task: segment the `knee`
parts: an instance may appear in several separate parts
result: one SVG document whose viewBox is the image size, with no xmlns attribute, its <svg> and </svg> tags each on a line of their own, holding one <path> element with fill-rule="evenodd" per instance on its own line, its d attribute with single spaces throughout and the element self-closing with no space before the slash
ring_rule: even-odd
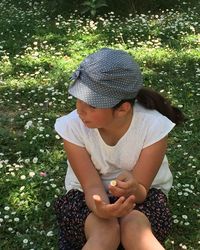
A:
<svg viewBox="0 0 200 250">
<path fill-rule="evenodd" d="M 95 243 L 95 249 L 102 249 L 100 250 L 106 249 L 104 250 L 111 249 L 117 249 L 120 243 L 120 227 L 118 222 L 108 222 L 106 226 L 101 228 L 96 235 L 92 235 L 94 236 L 93 240 Z"/>
<path fill-rule="evenodd" d="M 104 244 L 106 245 L 110 242 L 115 242 L 116 244 L 116 245 L 120 243 L 120 226 L 117 220 L 106 220 L 108 221 L 104 221 L 101 225 L 98 225 L 93 232 L 91 232 L 88 238 L 89 239 L 93 239 L 96 243 L 100 241 L 100 245 L 104 246 Z"/>
<path fill-rule="evenodd" d="M 104 228 L 102 228 L 102 235 L 103 235 L 107 238 L 115 239 L 119 239 L 120 242 L 120 226 L 118 222 L 119 221 L 110 221 L 106 224 L 108 225 Z"/>
<path fill-rule="evenodd" d="M 121 238 L 121 242 L 123 243 L 123 246 L 125 242 L 128 242 L 134 240 L 138 240 L 139 238 L 145 230 L 151 230 L 151 225 L 147 217 L 142 213 L 136 210 L 133 210 L 131 213 L 124 217 L 120 219 Z"/>
<path fill-rule="evenodd" d="M 120 228 L 125 230 L 130 227 L 136 229 L 144 228 L 145 227 L 149 227 L 150 225 L 150 223 L 148 219 L 142 212 L 135 210 L 132 211 L 132 212 L 120 219 Z"/>
</svg>

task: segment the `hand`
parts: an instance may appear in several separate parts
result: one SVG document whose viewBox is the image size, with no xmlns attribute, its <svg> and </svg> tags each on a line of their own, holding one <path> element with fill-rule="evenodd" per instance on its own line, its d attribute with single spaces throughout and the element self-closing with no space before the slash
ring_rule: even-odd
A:
<svg viewBox="0 0 200 250">
<path fill-rule="evenodd" d="M 131 212 L 135 206 L 135 196 L 133 195 L 129 196 L 127 199 L 124 197 L 120 197 L 115 203 L 111 204 L 107 204 L 103 201 L 99 195 L 93 195 L 93 197 L 95 204 L 96 208 L 95 212 L 97 216 L 101 217 L 106 219 L 115 217 L 116 218 L 124 216 Z"/>
<path fill-rule="evenodd" d="M 123 197 L 128 197 L 131 195 L 135 194 L 135 193 L 138 188 L 138 184 L 137 180 L 133 177 L 132 173 L 128 171 L 123 171 L 116 179 L 116 185 L 114 186 L 110 185 L 109 188 L 109 192 L 114 196 L 118 197 L 125 196 Z"/>
</svg>

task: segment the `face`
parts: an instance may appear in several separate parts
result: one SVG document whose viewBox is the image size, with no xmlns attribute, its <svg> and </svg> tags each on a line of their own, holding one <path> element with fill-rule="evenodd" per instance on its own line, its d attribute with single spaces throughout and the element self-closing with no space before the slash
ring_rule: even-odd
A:
<svg viewBox="0 0 200 250">
<path fill-rule="evenodd" d="M 77 98 L 76 104 L 77 112 L 80 118 L 83 122 L 88 128 L 105 128 L 112 124 L 114 117 L 113 113 L 113 109 L 109 108 L 97 108 L 93 107 L 82 101 L 78 99 Z"/>
</svg>

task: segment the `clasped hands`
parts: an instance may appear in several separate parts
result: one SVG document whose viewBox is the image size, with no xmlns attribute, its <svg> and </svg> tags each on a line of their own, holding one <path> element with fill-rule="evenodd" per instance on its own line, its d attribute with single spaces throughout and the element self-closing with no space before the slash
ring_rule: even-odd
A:
<svg viewBox="0 0 200 250">
<path fill-rule="evenodd" d="M 93 197 L 95 204 L 96 210 L 95 208 L 96 213 L 99 217 L 106 218 L 121 217 L 126 215 L 132 211 L 136 204 L 135 203 L 135 193 L 138 188 L 138 183 L 133 176 L 131 172 L 127 171 L 123 171 L 116 179 L 116 185 L 114 186 L 109 185 L 109 193 L 114 196 L 119 197 L 117 201 L 113 204 L 109 204 L 103 201 L 99 195 L 93 195 Z"/>
</svg>

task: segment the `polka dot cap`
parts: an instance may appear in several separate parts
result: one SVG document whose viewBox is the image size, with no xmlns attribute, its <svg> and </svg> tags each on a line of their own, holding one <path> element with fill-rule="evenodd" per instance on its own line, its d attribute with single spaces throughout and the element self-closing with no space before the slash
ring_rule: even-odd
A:
<svg viewBox="0 0 200 250">
<path fill-rule="evenodd" d="M 142 79 L 141 72 L 138 65 L 128 53 L 124 51 L 105 48 L 92 54 L 85 58 L 77 70 L 73 73 L 72 77 L 73 83 L 69 88 L 69 93 L 73 96 L 87 103 L 88 104 L 97 108 L 112 108 L 122 100 L 127 99 L 131 99 L 135 98 L 138 92 L 142 86 Z"/>
</svg>

